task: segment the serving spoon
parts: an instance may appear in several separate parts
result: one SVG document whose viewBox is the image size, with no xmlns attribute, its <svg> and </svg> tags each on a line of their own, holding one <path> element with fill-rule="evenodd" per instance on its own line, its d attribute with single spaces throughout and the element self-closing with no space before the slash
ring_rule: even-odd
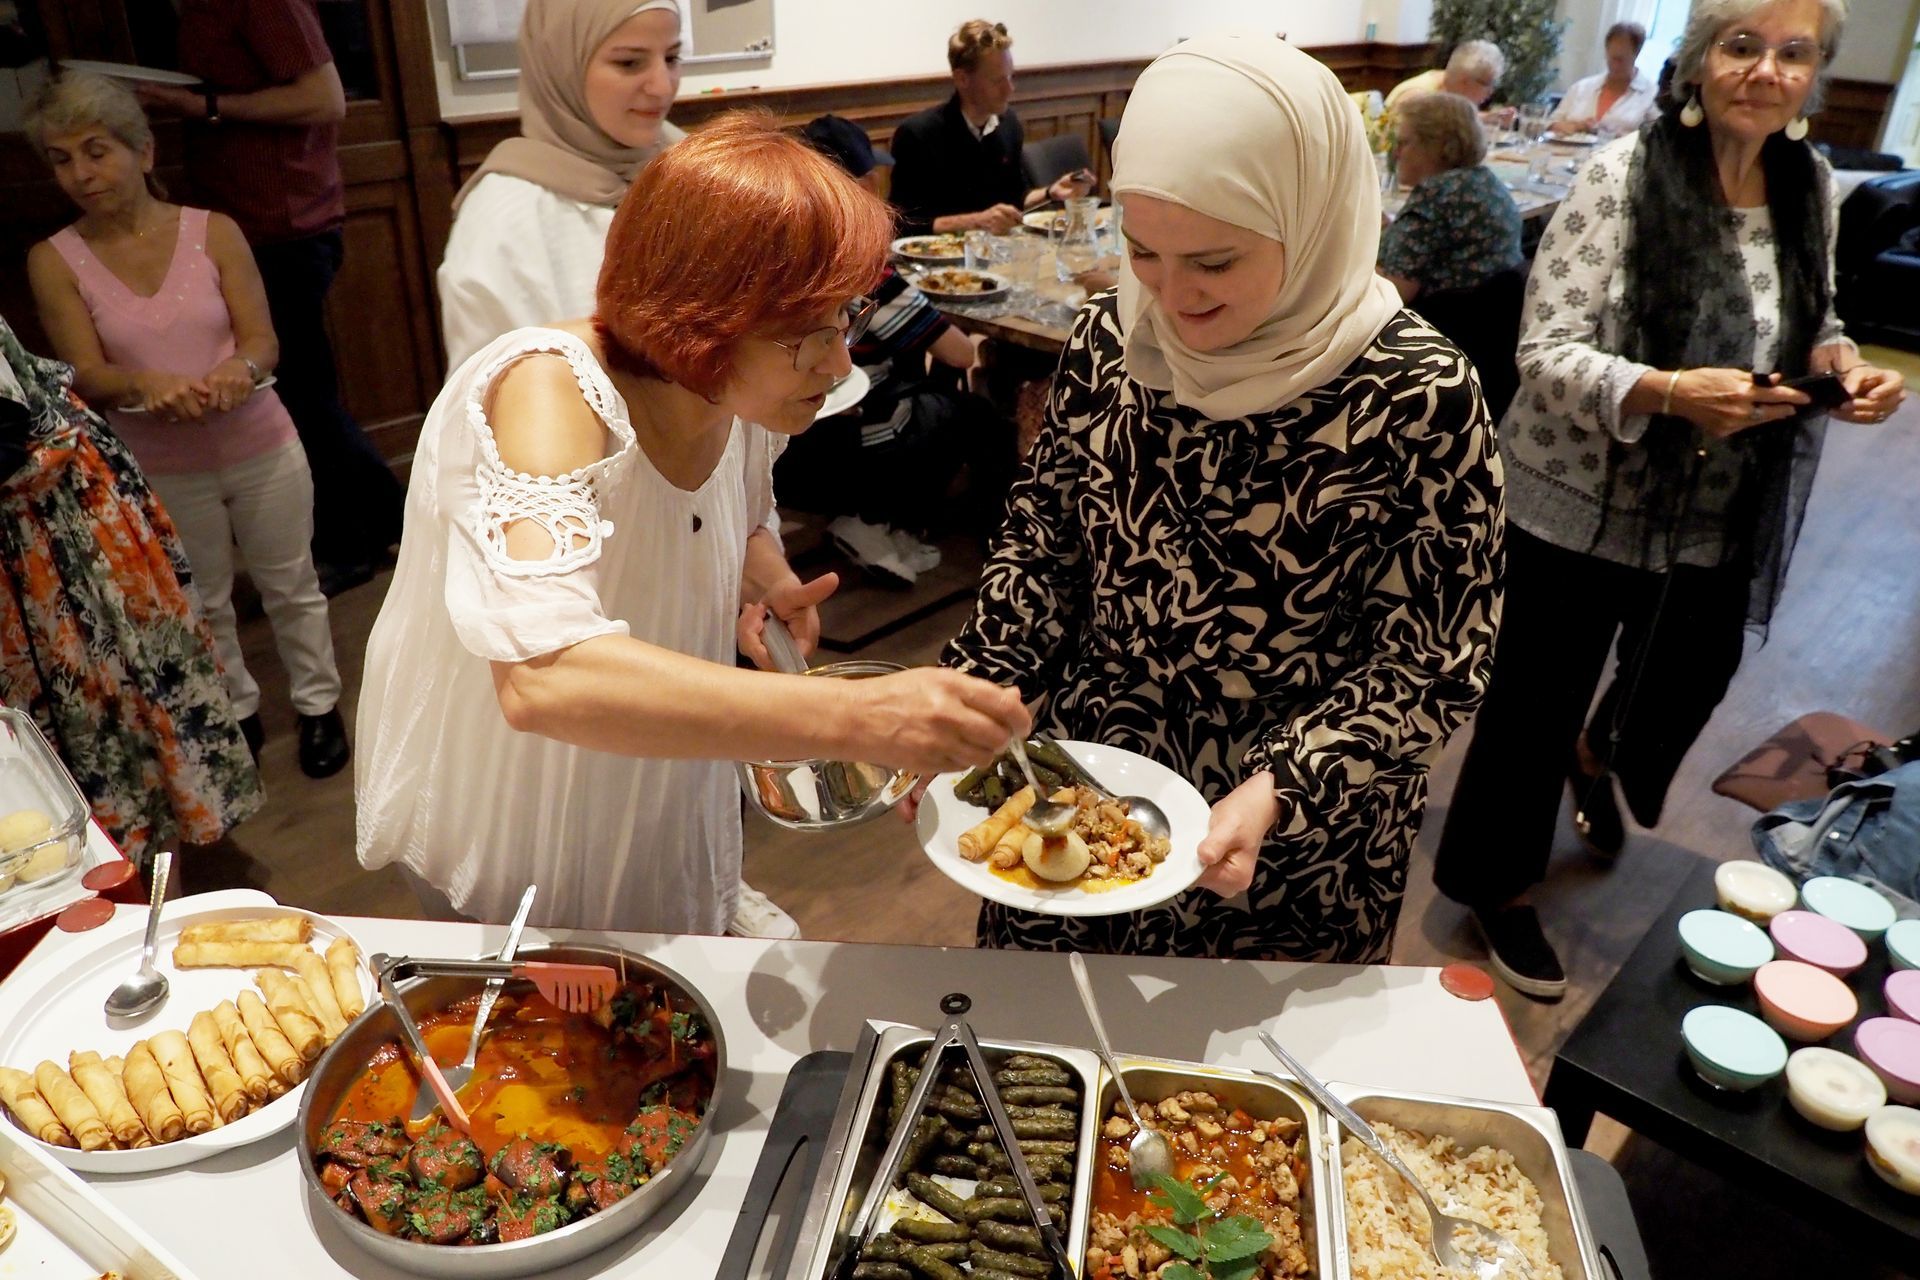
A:
<svg viewBox="0 0 1920 1280">
<path fill-rule="evenodd" d="M 134 1019 L 148 1012 L 164 1000 L 169 990 L 169 981 L 155 966 L 157 937 L 173 854 L 169 851 L 161 851 L 156 854 L 151 874 L 150 912 L 144 937 L 141 966 L 136 974 L 122 981 L 105 999 L 104 1008 L 108 1016 L 121 1019 Z"/>
<path fill-rule="evenodd" d="M 1071 952 L 1069 966 L 1086 1013 L 1095 1035 L 1100 1058 L 1112 1077 L 1135 1126 L 1135 1135 L 1129 1145 L 1129 1176 L 1136 1189 L 1148 1189 L 1157 1175 L 1172 1175 L 1174 1166 L 1171 1150 L 1164 1135 L 1145 1124 L 1116 1064 L 1092 990 L 1083 958 L 1079 952 Z"/>
<path fill-rule="evenodd" d="M 1533 1273 L 1524 1253 L 1511 1239 L 1492 1228 L 1469 1219 L 1443 1214 L 1419 1179 L 1365 1121 L 1262 1028 L 1258 1037 L 1314 1100 L 1415 1191 L 1429 1212 L 1431 1247 L 1441 1268 L 1469 1273 L 1483 1280 L 1532 1280 Z M 1464 1256 L 1453 1242 L 1462 1231 L 1477 1234 L 1483 1247 L 1473 1251 L 1474 1256 Z"/>
<path fill-rule="evenodd" d="M 478 1004 L 466 1056 L 458 1065 L 443 1069 L 444 1080 L 449 1090 L 456 1095 L 471 1080 L 477 1061 L 477 1055 L 488 1018 L 505 984 L 504 979 L 494 978 L 486 983 Z M 537 891 L 537 885 L 528 885 L 510 924 L 505 941 L 497 957 L 501 961 L 513 961 Z M 438 1103 L 429 1080 L 423 1076 L 412 1108 L 411 1119 L 416 1122 L 426 1119 Z"/>
<path fill-rule="evenodd" d="M 1035 802 L 1020 819 L 1029 829 L 1045 837 L 1066 834 L 1079 808 L 1072 804 L 1054 802 L 1047 798 L 1048 793 L 1036 779 L 1026 754 L 1024 742 L 1017 736 L 1010 740 L 1010 748 L 1018 765 L 1035 794 Z"/>
</svg>

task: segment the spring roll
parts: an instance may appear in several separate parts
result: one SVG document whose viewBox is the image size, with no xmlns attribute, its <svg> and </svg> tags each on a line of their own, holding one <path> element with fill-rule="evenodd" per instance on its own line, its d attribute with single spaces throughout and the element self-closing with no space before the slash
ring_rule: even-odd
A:
<svg viewBox="0 0 1920 1280">
<path fill-rule="evenodd" d="M 134 1146 L 145 1136 L 145 1128 L 127 1096 L 119 1076 L 108 1068 L 99 1055 L 91 1051 L 74 1051 L 70 1053 L 68 1070 L 74 1081 L 91 1101 L 110 1131 L 115 1141 L 123 1146 Z"/>
<path fill-rule="evenodd" d="M 101 1114 L 70 1076 L 54 1062 L 44 1060 L 35 1069 L 34 1082 L 38 1092 L 53 1110 L 56 1116 L 86 1152 L 107 1148 L 114 1139 Z"/>
<path fill-rule="evenodd" d="M 305 1059 L 299 1054 L 281 1031 L 267 1007 L 255 992 L 249 990 L 239 993 L 237 1007 L 245 1027 L 255 1046 L 281 1082 L 290 1087 L 301 1082 L 305 1075 Z"/>
<path fill-rule="evenodd" d="M 175 966 L 181 968 L 209 968 L 214 967 L 249 968 L 269 965 L 292 968 L 298 955 L 307 950 L 304 944 L 272 941 L 243 940 L 239 941 L 182 942 L 174 948 L 172 955 Z"/>
<path fill-rule="evenodd" d="M 34 1078 L 23 1071 L 0 1067 L 0 1098 L 23 1130 L 47 1144 L 72 1148 L 78 1145 L 73 1136 L 38 1092 Z"/>
<path fill-rule="evenodd" d="M 262 969 L 255 972 L 255 979 L 276 1024 L 305 1062 L 313 1062 L 324 1052 L 326 1042 L 318 1019 L 292 978 L 276 969 Z"/>
<path fill-rule="evenodd" d="M 277 1095 L 274 1085 L 277 1079 L 251 1038 L 233 1001 L 222 1001 L 212 1012 L 216 1028 L 250 1102 L 255 1105 L 263 1105 Z"/>
<path fill-rule="evenodd" d="M 208 1132 L 222 1123 L 210 1092 L 195 1062 L 191 1048 L 183 1032 L 169 1031 L 157 1033 L 147 1041 L 149 1051 L 162 1070 L 172 1096 L 183 1116 L 187 1131 L 192 1134 Z"/>
<path fill-rule="evenodd" d="M 309 948 L 304 948 L 296 958 L 296 969 L 301 992 L 313 1009 L 320 1023 L 326 1042 L 330 1044 L 347 1027 L 347 1020 L 337 1000 L 329 971 L 323 959 Z"/>
<path fill-rule="evenodd" d="M 124 1060 L 118 1056 L 108 1056 L 102 1060 L 102 1064 L 110 1074 L 122 1093 L 125 1094 L 124 1073 Z M 153 1146 L 155 1140 L 142 1123 L 139 1133 L 124 1145 L 130 1148 L 143 1148 Z"/>
<path fill-rule="evenodd" d="M 147 1041 L 140 1041 L 128 1050 L 124 1061 L 123 1084 L 132 1104 L 141 1117 L 149 1134 L 159 1143 L 173 1142 L 186 1134 L 186 1121 L 181 1109 L 172 1096 L 166 1076 Z"/>
<path fill-rule="evenodd" d="M 992 848 L 988 857 L 991 866 L 1004 871 L 1021 863 L 1024 843 L 1031 831 L 1023 821 L 1017 821 L 1007 829 Z"/>
<path fill-rule="evenodd" d="M 332 980 L 335 997 L 344 1017 L 350 1020 L 357 1018 L 365 1009 L 360 978 L 361 959 L 354 942 L 344 937 L 335 939 L 328 947 L 325 958 L 329 974 Z"/>
<path fill-rule="evenodd" d="M 180 941 L 188 944 L 258 942 L 306 944 L 312 936 L 312 922 L 308 917 L 290 914 L 196 923 L 182 928 Z"/>
<path fill-rule="evenodd" d="M 225 1047 L 213 1014 L 203 1010 L 191 1020 L 186 1038 L 194 1060 L 211 1094 L 215 1108 L 223 1122 L 231 1123 L 247 1113 L 252 1108 L 241 1078 Z"/>
<path fill-rule="evenodd" d="M 958 848 L 963 857 L 976 862 L 986 858 L 1013 825 L 1019 821 L 1035 802 L 1036 796 L 1032 786 L 1024 786 L 1006 801 L 987 819 L 961 835 L 958 841 Z"/>
</svg>

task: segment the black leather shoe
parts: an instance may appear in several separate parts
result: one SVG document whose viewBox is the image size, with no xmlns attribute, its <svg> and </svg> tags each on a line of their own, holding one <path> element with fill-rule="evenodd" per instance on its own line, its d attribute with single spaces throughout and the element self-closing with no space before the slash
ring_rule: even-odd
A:
<svg viewBox="0 0 1920 1280">
<path fill-rule="evenodd" d="M 265 739 L 264 727 L 257 712 L 239 720 L 238 726 L 254 763 L 258 765 L 260 753 Z"/>
<path fill-rule="evenodd" d="M 1589 853 L 1603 862 L 1610 863 L 1618 859 L 1624 847 L 1626 834 L 1611 774 L 1596 778 L 1582 772 L 1576 764 L 1569 767 L 1567 778 L 1573 801 L 1573 817 L 1576 831 Z"/>
<path fill-rule="evenodd" d="M 1500 978 L 1522 994 L 1544 1001 L 1556 1001 L 1563 997 L 1567 988 L 1566 976 L 1558 958 L 1543 932 L 1535 907 L 1522 905 L 1497 908 L 1473 908 L 1471 916 L 1488 949 L 1492 967 Z"/>
<path fill-rule="evenodd" d="M 342 717 L 336 708 L 318 716 L 299 715 L 298 720 L 298 757 L 301 770 L 309 777 L 318 779 L 329 777 L 339 772 L 352 757 Z"/>
</svg>

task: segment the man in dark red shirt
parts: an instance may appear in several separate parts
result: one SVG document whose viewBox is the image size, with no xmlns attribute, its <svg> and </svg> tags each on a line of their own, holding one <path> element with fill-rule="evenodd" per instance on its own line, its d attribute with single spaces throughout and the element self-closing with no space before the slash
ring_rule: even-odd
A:
<svg viewBox="0 0 1920 1280">
<path fill-rule="evenodd" d="M 234 218 L 246 234 L 261 271 L 280 348 L 277 391 L 293 417 L 308 457 L 315 485 L 314 550 L 324 585 L 336 590 L 366 579 L 399 536 L 404 495 L 397 480 L 341 401 L 332 347 L 324 326 L 324 300 L 342 261 L 343 185 L 337 154 L 338 130 L 346 112 L 343 89 L 312 0 L 182 0 L 179 7 L 179 66 L 205 83 L 198 90 L 147 84 L 139 89 L 144 103 L 186 121 L 186 168 L 196 198 Z"/>
</svg>

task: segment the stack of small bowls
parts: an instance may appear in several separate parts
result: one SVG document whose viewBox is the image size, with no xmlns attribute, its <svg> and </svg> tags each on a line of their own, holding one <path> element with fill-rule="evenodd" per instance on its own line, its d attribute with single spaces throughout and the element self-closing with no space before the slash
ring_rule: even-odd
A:
<svg viewBox="0 0 1920 1280">
<path fill-rule="evenodd" d="M 1790 1105 L 1811 1125 L 1844 1133 L 1865 1128 L 1869 1164 L 1888 1184 L 1920 1196 L 1920 920 L 1899 920 L 1889 901 L 1870 886 L 1838 877 L 1815 877 L 1797 888 L 1788 877 L 1755 861 L 1735 861 L 1716 869 L 1717 908 L 1686 912 L 1677 925 L 1687 969 L 1707 985 L 1733 987 L 1752 982 L 1761 1017 L 1717 1003 L 1695 1007 L 1683 1019 L 1682 1036 L 1688 1058 L 1702 1079 L 1719 1089 L 1745 1092 L 1785 1074 Z M 1863 1004 L 1847 980 L 1869 959 L 1869 948 L 1884 940 L 1891 969 L 1883 989 L 1887 1016 L 1869 1016 L 1855 1025 L 1849 1052 L 1818 1045 L 1856 1022 Z"/>
</svg>

